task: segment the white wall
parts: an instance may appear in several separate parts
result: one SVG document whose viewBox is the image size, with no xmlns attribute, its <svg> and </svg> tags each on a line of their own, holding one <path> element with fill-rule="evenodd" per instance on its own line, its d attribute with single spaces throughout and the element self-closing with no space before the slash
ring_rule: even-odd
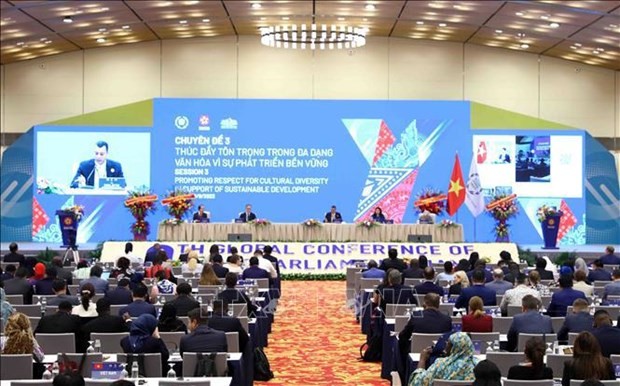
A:
<svg viewBox="0 0 620 386">
<path fill-rule="evenodd" d="M 256 36 L 231 37 L 158 41 L 88 50 L 4 65 L 0 69 L 1 95 L 0 123 L 2 132 L 24 132 L 33 125 L 154 97 L 283 98 L 324 99 L 416 99 L 471 100 L 529 115 L 587 129 L 596 137 L 616 137 L 620 136 L 620 73 L 583 64 L 502 49 L 454 43 L 391 38 L 370 38 L 367 46 L 353 52 L 341 51 L 284 51 L 261 46 Z"/>
</svg>

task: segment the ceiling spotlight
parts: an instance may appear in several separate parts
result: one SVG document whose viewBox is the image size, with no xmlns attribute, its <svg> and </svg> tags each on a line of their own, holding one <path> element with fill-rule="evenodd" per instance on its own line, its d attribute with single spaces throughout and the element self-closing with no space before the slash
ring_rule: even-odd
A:
<svg viewBox="0 0 620 386">
<path fill-rule="evenodd" d="M 496 29 L 495 32 L 497 34 L 502 34 L 503 32 L 504 31 L 500 29 Z"/>
<path fill-rule="evenodd" d="M 98 30 L 99 32 L 103 32 L 107 30 L 106 28 L 99 28 Z"/>
<path fill-rule="evenodd" d="M 574 45 L 571 45 L 570 48 L 573 49 L 577 49 L 578 47 Z"/>
<path fill-rule="evenodd" d="M 523 12 L 516 12 L 515 15 L 518 16 L 523 16 L 526 14 Z"/>
<path fill-rule="evenodd" d="M 525 33 L 523 33 L 519 32 L 518 34 L 517 32 L 517 37 L 521 38 L 525 37 Z"/>
<path fill-rule="evenodd" d="M 291 20 L 290 19 L 290 17 L 286 16 L 282 17 L 282 20 L 285 21 Z"/>
<path fill-rule="evenodd" d="M 122 29 L 130 29 L 130 26 L 128 25 L 124 25 L 123 24 Z"/>
<path fill-rule="evenodd" d="M 549 15 L 542 15 L 541 14 L 540 19 L 544 20 L 548 20 L 549 19 Z"/>
<path fill-rule="evenodd" d="M 104 38 L 99 38 L 95 40 L 97 41 L 95 42 L 101 43 L 105 43 L 106 41 L 106 39 Z"/>
<path fill-rule="evenodd" d="M 416 24 L 419 25 L 424 25 L 424 21 L 417 21 Z"/>
<path fill-rule="evenodd" d="M 210 19 L 206 18 L 201 20 L 203 21 L 201 22 L 208 23 L 210 22 Z"/>
<path fill-rule="evenodd" d="M 529 48 L 530 47 L 529 44 L 523 43 L 524 44 L 520 44 L 520 48 L 525 49 Z"/>
<path fill-rule="evenodd" d="M 438 26 L 441 27 L 445 27 L 448 25 L 445 23 L 439 23 Z"/>
<path fill-rule="evenodd" d="M 574 45 L 578 47 L 582 47 L 582 44 L 578 43 L 574 43 Z"/>
<path fill-rule="evenodd" d="M 17 42 L 16 45 L 18 46 L 22 46 L 26 43 L 22 42 Z"/>
<path fill-rule="evenodd" d="M 372 11 L 376 10 L 376 6 L 373 4 L 366 4 L 364 8 L 365 10 Z"/>
<path fill-rule="evenodd" d="M 179 23 L 182 24 L 187 24 L 187 20 L 180 20 Z"/>
<path fill-rule="evenodd" d="M 345 21 L 345 18 L 343 17 L 338 17 L 337 20 L 340 21 Z"/>
<path fill-rule="evenodd" d="M 51 40 L 47 40 L 43 43 L 48 44 L 52 43 L 52 41 Z"/>
<path fill-rule="evenodd" d="M 66 16 L 63 18 L 63 22 L 66 23 L 73 23 L 73 20 L 71 16 Z"/>
<path fill-rule="evenodd" d="M 101 8 L 100 9 L 101 12 L 105 12 L 109 10 L 109 8 L 105 7 Z"/>
<path fill-rule="evenodd" d="M 263 6 L 259 3 L 252 3 L 251 6 L 251 8 L 255 9 L 259 9 Z"/>
<path fill-rule="evenodd" d="M 550 29 L 551 28 L 555 28 L 553 29 L 560 27 L 560 24 L 556 22 L 553 22 L 549 24 Z"/>
<path fill-rule="evenodd" d="M 599 51 L 595 49 L 595 50 L 592 51 L 592 54 L 596 55 L 600 54 L 600 51 Z"/>
<path fill-rule="evenodd" d="M 601 52 L 603 52 L 606 51 L 602 48 L 597 48 L 595 49 Z"/>
</svg>

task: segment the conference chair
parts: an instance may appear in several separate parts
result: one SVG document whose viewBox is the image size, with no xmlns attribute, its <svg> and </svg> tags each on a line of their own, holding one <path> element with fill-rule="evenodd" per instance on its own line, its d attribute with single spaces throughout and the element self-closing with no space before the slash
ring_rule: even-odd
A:
<svg viewBox="0 0 620 386">
<path fill-rule="evenodd" d="M 161 294 L 161 292 L 158 296 L 159 298 L 159 302 L 162 304 L 173 301 L 176 298 L 176 294 Z"/>
<path fill-rule="evenodd" d="M 18 312 L 19 312 L 24 314 L 29 317 L 41 317 L 41 306 L 36 304 L 32 304 L 34 305 L 14 305 L 13 307 L 17 313 Z"/>
<path fill-rule="evenodd" d="M 53 385 L 53 380 L 21 380 L 17 381 L 10 381 L 9 385 L 11 386 L 15 386 L 36 385 Z"/>
<path fill-rule="evenodd" d="M 101 352 L 108 354 L 118 353 L 118 352 L 122 351 L 120 344 L 121 340 L 126 337 L 129 336 L 129 332 L 113 333 L 96 333 L 94 332 L 90 334 L 90 340 L 92 341 L 99 340 L 101 344 Z"/>
<path fill-rule="evenodd" d="M 71 295 L 76 296 L 79 294 L 79 281 L 82 279 L 77 279 L 73 278 L 73 283 L 75 283 L 76 284 L 68 285 L 67 284 L 67 289 Z"/>
<path fill-rule="evenodd" d="M 52 354 L 55 353 L 76 353 L 75 333 L 54 333 L 48 334 L 38 333 L 36 335 L 36 339 L 44 353 Z"/>
<path fill-rule="evenodd" d="M 402 386 L 402 383 L 401 378 L 398 372 L 397 371 L 393 371 L 390 373 L 391 379 L 391 386 Z"/>
<path fill-rule="evenodd" d="M 211 386 L 211 381 L 209 380 L 190 380 L 192 381 L 184 380 L 160 380 L 158 383 L 159 386 L 175 386 L 179 385 L 190 386 Z"/>
<path fill-rule="evenodd" d="M 137 356 L 142 355 L 144 356 L 144 367 L 145 377 L 150 378 L 159 378 L 162 376 L 162 372 L 161 353 L 148 353 L 146 354 L 133 354 L 135 361 Z M 117 354 L 117 362 L 124 363 L 128 363 L 127 356 L 132 354 L 122 354 Z M 126 370 L 131 374 L 131 367 Z"/>
<path fill-rule="evenodd" d="M 520 305 L 508 305 L 507 308 L 507 315 L 508 317 L 512 317 L 518 314 L 522 313 L 522 306 Z"/>
<path fill-rule="evenodd" d="M 540 283 L 543 285 L 548 286 L 552 284 L 553 282 L 554 284 L 554 280 L 550 279 L 543 279 L 545 280 L 540 280 Z"/>
<path fill-rule="evenodd" d="M 620 380 L 600 380 L 597 382 L 599 382 L 606 386 L 620 386 Z M 583 380 L 571 380 L 570 382 L 570 386 L 579 386 L 585 381 Z"/>
<path fill-rule="evenodd" d="M 264 289 L 269 288 L 269 279 L 264 278 L 261 278 L 257 279 L 253 279 L 256 283 L 259 288 Z"/>
<path fill-rule="evenodd" d="M 92 368 L 92 364 L 98 362 L 103 362 L 103 353 L 87 353 L 82 367 L 81 373 L 82 377 L 87 378 L 91 378 Z M 79 367 L 84 354 L 80 353 L 65 353 L 66 356 L 69 362 L 75 362 Z M 59 360 L 63 360 L 60 357 Z"/>
<path fill-rule="evenodd" d="M 552 296 L 541 296 L 541 303 L 544 308 L 548 308 L 551 302 L 551 300 Z"/>
<path fill-rule="evenodd" d="M 576 333 L 570 332 L 568 334 L 568 344 L 573 346 L 576 339 L 579 334 L 580 333 Z"/>
<path fill-rule="evenodd" d="M 248 312 L 247 305 L 246 303 L 232 303 L 230 304 L 229 305 L 229 311 L 232 310 L 233 316 L 233 317 L 237 317 L 248 316 Z"/>
<path fill-rule="evenodd" d="M 199 285 L 198 288 L 198 294 L 202 296 L 202 295 L 206 295 L 210 294 L 214 296 L 218 296 L 216 295 L 220 293 L 221 286 L 215 285 Z"/>
<path fill-rule="evenodd" d="M 620 307 L 616 306 L 596 306 L 595 309 L 596 311 L 603 310 L 607 311 L 610 316 L 612 320 L 616 320 L 620 315 Z"/>
<path fill-rule="evenodd" d="M 551 317 L 552 324 L 553 330 L 557 333 L 561 328 L 562 327 L 565 320 L 565 317 Z"/>
<path fill-rule="evenodd" d="M 399 333 L 403 330 L 409 321 L 409 316 L 396 316 L 395 319 L 394 332 Z"/>
<path fill-rule="evenodd" d="M 449 380 L 442 380 L 437 379 L 433 380 L 433 385 L 436 386 L 450 386 L 467 385 L 471 386 L 473 382 L 474 381 L 469 381 Z"/>
<path fill-rule="evenodd" d="M 612 354 L 610 357 L 610 361 L 611 360 L 613 364 L 620 364 L 620 355 L 616 354 Z"/>
<path fill-rule="evenodd" d="M 613 271 L 620 268 L 620 266 L 619 265 L 615 265 L 605 264 L 604 263 L 603 268 L 611 273 L 613 273 Z"/>
<path fill-rule="evenodd" d="M 163 341 L 170 352 L 174 351 L 179 350 L 180 342 L 182 337 L 186 335 L 184 332 L 160 332 L 160 337 L 162 341 Z"/>
<path fill-rule="evenodd" d="M 512 323 L 513 319 L 512 317 L 494 317 L 493 320 L 493 327 L 494 331 L 498 332 L 501 334 L 507 334 Z"/>
<path fill-rule="evenodd" d="M 237 332 L 226 332 L 226 337 L 228 349 L 229 354 L 230 353 L 235 353 L 240 352 L 239 333 Z"/>
<path fill-rule="evenodd" d="M 554 384 L 554 380 L 550 379 L 546 380 L 529 380 L 531 381 L 523 380 L 517 380 L 507 379 L 503 381 L 503 386 L 553 386 Z"/>
<path fill-rule="evenodd" d="M 374 289 L 377 285 L 381 284 L 382 280 L 383 279 L 371 278 L 361 278 L 360 281 L 361 290 L 363 291 L 366 290 L 370 290 Z"/>
<path fill-rule="evenodd" d="M 413 333 L 411 339 L 411 346 L 410 353 L 419 353 L 426 348 L 433 345 L 433 342 L 438 340 L 443 334 L 439 333 L 428 333 L 430 334 L 422 333 Z"/>
<path fill-rule="evenodd" d="M 536 337 L 543 339 L 547 343 L 552 343 L 557 340 L 557 335 L 553 333 L 546 334 L 524 333 L 519 333 L 518 338 L 518 351 L 523 352 L 525 348 L 526 342 L 530 339 Z"/>
<path fill-rule="evenodd" d="M 180 266 L 173 266 L 172 268 L 172 272 L 174 276 L 181 276 L 185 277 L 182 273 L 182 267 Z"/>
<path fill-rule="evenodd" d="M 404 283 L 404 285 L 411 286 L 413 287 L 419 284 L 422 284 L 425 280 L 426 279 L 418 278 L 405 278 Z"/>
<path fill-rule="evenodd" d="M 488 342 L 493 342 L 497 341 L 499 344 L 500 338 L 500 332 L 480 333 L 475 333 L 471 332 L 473 333 L 469 333 L 470 338 L 472 341 L 477 341 L 481 342 L 480 349 L 480 354 L 486 354 L 487 352 Z"/>
<path fill-rule="evenodd" d="M 9 303 L 14 306 L 17 305 L 23 305 L 23 295 L 5 295 L 5 300 Z"/>
<path fill-rule="evenodd" d="M 85 379 L 85 386 L 93 386 L 106 385 L 110 385 L 115 380 L 105 379 Z"/>
<path fill-rule="evenodd" d="M 563 373 L 564 367 L 564 363 L 572 359 L 572 355 L 556 354 L 546 354 L 546 363 L 547 367 L 551 368 L 553 372 L 553 376 L 556 378 L 561 378 Z"/>
<path fill-rule="evenodd" d="M 506 377 L 510 368 L 524 359 L 524 352 L 490 352 L 486 354 L 486 359 L 495 363 L 498 367 L 503 377 Z"/>
<path fill-rule="evenodd" d="M 198 272 L 183 272 L 182 275 L 183 278 L 198 278 L 200 277 L 200 273 Z"/>
<path fill-rule="evenodd" d="M 33 379 L 33 364 L 32 366 L 33 359 L 32 354 L 2 354 L 0 357 L 0 379 L 5 380 L 18 380 Z"/>
<path fill-rule="evenodd" d="M 454 304 L 450 303 L 441 303 L 439 306 L 439 312 L 440 312 L 448 316 L 452 317 L 454 312 Z"/>
<path fill-rule="evenodd" d="M 181 316 L 179 317 L 178 317 L 186 326 L 189 330 L 189 326 L 190 320 L 189 322 L 189 317 L 185 316 Z"/>
<path fill-rule="evenodd" d="M 124 307 L 126 306 L 126 304 L 124 305 L 111 305 L 110 307 L 110 311 L 111 315 L 115 315 L 115 316 L 119 315 L 120 310 Z"/>
<path fill-rule="evenodd" d="M 504 295 L 500 294 L 496 294 L 496 304 L 499 306 L 501 303 L 503 299 Z"/>
<path fill-rule="evenodd" d="M 393 318 L 397 316 L 408 316 L 415 307 L 415 305 L 407 304 L 387 304 L 386 307 L 385 318 Z"/>
<path fill-rule="evenodd" d="M 441 279 L 443 280 L 439 280 L 437 283 L 440 287 L 444 288 L 450 285 L 451 281 L 449 280 Z"/>
<path fill-rule="evenodd" d="M 194 375 L 198 359 L 197 353 L 193 352 L 184 352 L 183 355 L 183 377 L 193 377 Z M 228 356 L 227 353 L 216 353 L 215 362 L 215 368 L 217 376 L 226 376 L 228 369 L 227 360 Z M 201 353 L 204 355 L 210 355 L 210 353 Z"/>
</svg>

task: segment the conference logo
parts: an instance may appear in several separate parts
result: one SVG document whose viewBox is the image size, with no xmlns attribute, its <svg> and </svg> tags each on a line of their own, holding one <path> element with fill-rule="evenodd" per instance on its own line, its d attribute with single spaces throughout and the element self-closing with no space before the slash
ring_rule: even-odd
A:
<svg viewBox="0 0 620 386">
<path fill-rule="evenodd" d="M 189 125 L 189 119 L 185 116 L 177 116 L 174 121 L 174 123 L 177 129 L 183 130 L 187 128 Z"/>
<path fill-rule="evenodd" d="M 229 117 L 220 121 L 220 125 L 221 129 L 226 130 L 236 130 L 238 127 L 238 121 L 235 119 Z"/>
<path fill-rule="evenodd" d="M 487 149 L 486 142 L 482 141 L 478 144 L 477 151 L 477 162 L 478 164 L 482 164 L 486 162 L 487 156 Z"/>
<path fill-rule="evenodd" d="M 199 128 L 198 126 L 199 131 L 210 131 L 211 129 L 209 125 L 210 123 L 210 119 L 208 115 L 201 115 L 199 118 Z"/>
</svg>

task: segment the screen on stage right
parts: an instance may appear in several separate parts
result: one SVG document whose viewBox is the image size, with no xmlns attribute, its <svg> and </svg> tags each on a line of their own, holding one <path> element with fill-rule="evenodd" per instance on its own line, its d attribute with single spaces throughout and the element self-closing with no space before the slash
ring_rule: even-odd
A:
<svg viewBox="0 0 620 386">
<path fill-rule="evenodd" d="M 509 190 L 521 197 L 543 197 L 576 198 L 582 197 L 583 183 L 583 141 L 581 136 L 573 135 L 473 135 L 473 148 L 476 159 L 482 187 L 487 195 L 491 195 Z"/>
</svg>

